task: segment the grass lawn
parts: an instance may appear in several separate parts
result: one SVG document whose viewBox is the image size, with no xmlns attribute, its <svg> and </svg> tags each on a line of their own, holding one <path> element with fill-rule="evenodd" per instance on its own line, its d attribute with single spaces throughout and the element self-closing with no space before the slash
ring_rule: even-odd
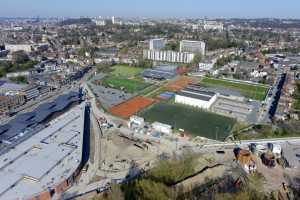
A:
<svg viewBox="0 0 300 200">
<path fill-rule="evenodd" d="M 293 99 L 292 108 L 295 110 L 300 110 L 300 82 L 298 81 L 297 80 L 295 90 L 293 94 Z"/>
<path fill-rule="evenodd" d="M 151 91 L 152 92 L 160 87 L 161 86 L 155 85 L 151 85 L 146 88 L 140 91 L 139 90 L 139 95 L 146 96 L 150 93 L 151 95 Z"/>
<path fill-rule="evenodd" d="M 295 120 L 290 120 L 290 121 L 275 125 L 276 126 L 268 125 L 256 125 L 253 127 L 249 129 L 249 128 L 243 131 L 236 130 L 232 132 L 236 140 L 255 140 L 259 139 L 276 138 L 298 137 L 300 137 L 300 126 L 299 121 Z"/>
<path fill-rule="evenodd" d="M 139 91 L 143 89 L 148 86 L 150 85 L 146 83 L 141 80 L 137 79 L 131 79 L 121 78 L 114 76 L 110 76 L 105 78 L 104 78 L 103 82 L 102 82 L 104 86 L 110 87 L 112 88 L 124 90 L 130 93 L 134 93 Z"/>
<path fill-rule="evenodd" d="M 246 97 L 252 99 L 262 101 L 264 100 L 267 94 L 269 87 L 264 85 L 258 85 L 243 83 L 237 83 L 222 79 L 216 79 L 204 77 L 200 83 L 201 85 L 209 87 L 221 87 L 229 89 L 236 90 Z"/>
<path fill-rule="evenodd" d="M 139 114 L 140 116 L 144 117 L 146 121 L 151 122 L 157 121 L 163 123 L 171 125 L 176 129 L 184 129 L 188 133 L 194 136 L 199 136 L 206 137 L 212 139 L 222 140 L 226 138 L 230 133 L 232 128 L 236 120 L 207 112 L 191 107 L 183 105 L 170 103 L 159 103 L 150 107 Z"/>
<path fill-rule="evenodd" d="M 124 65 L 117 65 L 112 67 L 113 71 L 114 72 L 111 72 L 112 75 L 120 77 L 128 78 L 133 77 L 141 73 L 144 69 L 136 67 L 132 67 Z"/>
<path fill-rule="evenodd" d="M 166 87 L 162 86 L 158 88 L 155 89 L 157 90 L 153 90 L 150 94 L 149 92 L 146 96 L 150 98 L 154 98 L 158 96 L 160 94 L 164 92 L 169 91 Z"/>
</svg>

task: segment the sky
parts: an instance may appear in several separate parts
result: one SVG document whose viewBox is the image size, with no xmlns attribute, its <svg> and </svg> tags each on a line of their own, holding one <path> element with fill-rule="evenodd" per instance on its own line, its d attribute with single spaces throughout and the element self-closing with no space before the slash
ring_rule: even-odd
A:
<svg viewBox="0 0 300 200">
<path fill-rule="evenodd" d="M 212 18 L 300 18 L 300 0 L 0 0 L 0 17 L 74 17 L 87 16 L 91 17 L 98 16 L 138 17 L 169 18 L 201 18 L 205 17 Z"/>
</svg>

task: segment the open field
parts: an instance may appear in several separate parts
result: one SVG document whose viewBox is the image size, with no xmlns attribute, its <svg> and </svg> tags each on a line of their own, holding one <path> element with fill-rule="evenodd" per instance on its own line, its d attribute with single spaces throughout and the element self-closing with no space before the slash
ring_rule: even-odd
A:
<svg viewBox="0 0 300 200">
<path fill-rule="evenodd" d="M 171 125 L 176 129 L 184 129 L 188 133 L 194 136 L 199 136 L 206 137 L 212 139 L 224 140 L 230 133 L 231 129 L 235 123 L 236 120 L 211 113 L 210 113 L 197 109 L 187 106 L 175 104 L 167 103 L 159 103 L 150 107 L 144 111 L 140 113 L 140 116 L 144 117 L 146 121 L 152 122 L 156 121 L 167 124 Z"/>
<path fill-rule="evenodd" d="M 232 82 L 227 80 L 221 79 L 216 79 L 204 77 L 201 81 L 200 84 L 204 86 L 211 87 L 218 87 L 230 89 L 235 90 L 239 92 L 246 97 L 252 99 L 262 101 L 264 100 L 267 94 L 269 88 L 267 86 L 263 85 L 257 85 L 244 83 L 240 83 Z"/>
<path fill-rule="evenodd" d="M 114 72 L 111 72 L 112 75 L 120 77 L 128 78 L 133 77 L 141 73 L 144 69 L 136 67 L 132 67 L 124 65 L 117 65 L 112 67 L 113 71 Z"/>
<path fill-rule="evenodd" d="M 125 90 L 125 91 L 130 93 L 134 93 L 143 89 L 147 87 L 149 84 L 146 83 L 141 80 L 137 79 L 132 79 L 122 78 L 115 76 L 110 76 L 103 79 L 102 83 L 104 86 L 113 88 L 118 89 Z"/>
<path fill-rule="evenodd" d="M 124 118 L 128 118 L 133 115 L 145 108 L 149 106 L 154 103 L 154 100 L 150 99 L 140 96 L 139 96 L 125 102 L 111 108 L 110 111 L 113 115 Z"/>
</svg>

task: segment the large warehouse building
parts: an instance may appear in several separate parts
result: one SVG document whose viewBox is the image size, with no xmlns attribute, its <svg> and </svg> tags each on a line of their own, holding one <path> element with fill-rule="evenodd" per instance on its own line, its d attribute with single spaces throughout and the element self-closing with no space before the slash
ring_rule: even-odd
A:
<svg viewBox="0 0 300 200">
<path fill-rule="evenodd" d="M 210 108 L 216 100 L 217 98 L 217 94 L 213 92 L 207 91 L 200 87 L 194 86 L 190 86 L 186 88 L 185 88 L 175 95 L 175 103 L 178 103 L 196 107 L 203 109 L 209 110 Z"/>
<path fill-rule="evenodd" d="M 83 164 L 83 160 L 85 155 L 83 145 L 85 125 L 86 105 L 83 103 L 78 105 L 66 113 L 48 123 L 47 127 L 39 131 L 28 139 L 16 145 L 7 152 L 0 156 L 0 173 L 1 177 L 0 186 L 0 199 L 51 199 L 54 194 L 59 194 L 71 186 L 75 181 L 79 174 Z"/>
</svg>

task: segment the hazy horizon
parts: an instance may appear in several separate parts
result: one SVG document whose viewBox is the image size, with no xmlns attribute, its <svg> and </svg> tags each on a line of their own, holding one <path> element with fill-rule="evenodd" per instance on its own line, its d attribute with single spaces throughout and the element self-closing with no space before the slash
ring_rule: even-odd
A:
<svg viewBox="0 0 300 200">
<path fill-rule="evenodd" d="M 211 18 L 269 18 L 300 19 L 300 13 L 298 10 L 300 7 L 300 1 L 288 0 L 284 1 L 274 0 L 251 0 L 246 1 L 238 0 L 229 0 L 225 1 L 219 0 L 212 0 L 208 1 L 200 0 L 162 0 L 164 1 L 154 0 L 149 1 L 141 0 L 121 0 L 107 1 L 91 0 L 87 1 L 81 0 L 65 0 L 61 1 L 57 0 L 4 0 L 1 5 L 0 10 L 0 17 L 49 17 L 78 17 L 85 16 L 89 17 L 102 16 L 116 16 L 130 18 L 138 17 L 153 18 L 202 18 L 206 17 Z"/>
</svg>

